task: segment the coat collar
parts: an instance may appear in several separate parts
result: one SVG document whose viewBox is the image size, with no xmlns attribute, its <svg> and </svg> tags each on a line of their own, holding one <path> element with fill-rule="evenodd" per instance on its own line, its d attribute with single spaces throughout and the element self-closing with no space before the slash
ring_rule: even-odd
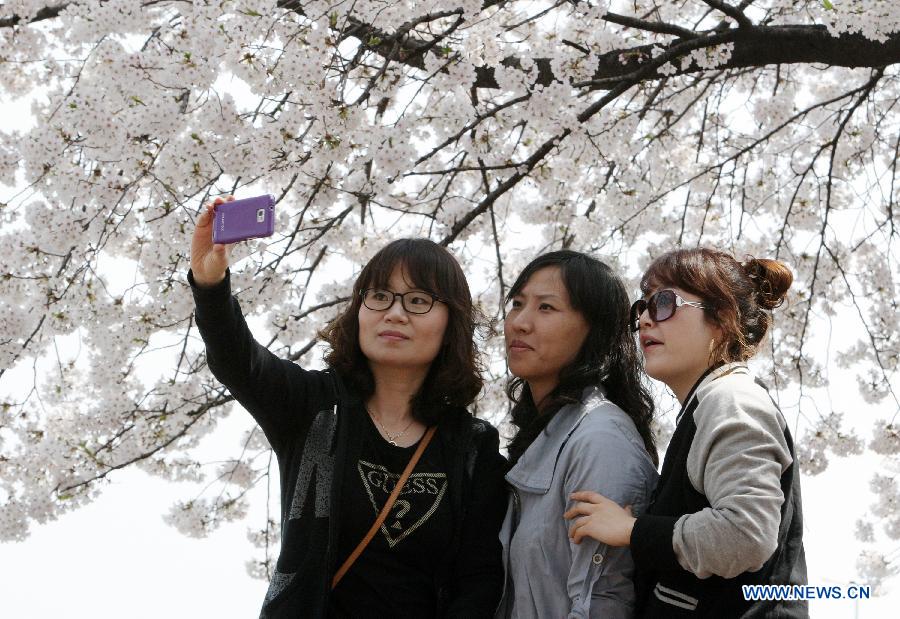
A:
<svg viewBox="0 0 900 619">
<path fill-rule="evenodd" d="M 693 400 L 699 398 L 700 391 L 717 379 L 727 375 L 737 373 L 750 374 L 747 364 L 743 362 L 734 362 L 721 365 L 717 367 L 711 368 L 704 373 L 690 390 L 676 417 L 676 424 L 680 422 L 685 412 Z"/>
<path fill-rule="evenodd" d="M 516 464 L 506 475 L 506 480 L 515 487 L 524 491 L 543 494 L 547 492 L 551 486 L 560 452 L 570 437 L 591 411 L 608 401 L 602 386 L 589 386 L 583 391 L 580 402 L 564 405 L 522 455 Z"/>
</svg>

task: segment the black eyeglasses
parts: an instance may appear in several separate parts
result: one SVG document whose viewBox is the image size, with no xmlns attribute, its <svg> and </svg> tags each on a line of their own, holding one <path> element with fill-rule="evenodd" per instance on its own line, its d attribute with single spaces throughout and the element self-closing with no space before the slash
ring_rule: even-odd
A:
<svg viewBox="0 0 900 619">
<path fill-rule="evenodd" d="M 404 293 L 397 293 L 386 289 L 376 288 L 370 288 L 360 292 L 364 306 L 373 311 L 386 311 L 394 304 L 396 297 L 400 298 L 403 309 L 407 312 L 413 314 L 427 314 L 432 308 L 435 301 L 445 301 L 436 295 L 421 291 L 411 291 Z"/>
<path fill-rule="evenodd" d="M 632 331 L 639 331 L 639 320 L 644 311 L 648 311 L 650 319 L 655 322 L 661 322 L 667 320 L 673 316 L 677 308 L 686 305 L 703 309 L 712 309 L 712 306 L 698 302 L 685 300 L 674 291 L 670 289 L 663 289 L 653 294 L 647 299 L 639 299 L 631 306 L 630 317 Z"/>
</svg>

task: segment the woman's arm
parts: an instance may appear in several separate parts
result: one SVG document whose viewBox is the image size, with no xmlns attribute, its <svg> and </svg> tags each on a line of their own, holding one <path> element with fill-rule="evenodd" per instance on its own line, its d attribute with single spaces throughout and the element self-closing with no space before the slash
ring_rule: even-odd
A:
<svg viewBox="0 0 900 619">
<path fill-rule="evenodd" d="M 213 374 L 254 418 L 263 430 L 270 444 L 278 453 L 283 443 L 303 431 L 303 420 L 309 417 L 301 414 L 311 386 L 311 374 L 290 361 L 279 358 L 254 339 L 243 316 L 237 299 L 230 294 L 230 274 L 213 288 L 201 288 L 195 285 L 193 274 L 189 272 L 188 277 L 195 300 L 195 321 L 206 348 L 208 366 Z"/>
<path fill-rule="evenodd" d="M 302 415 L 296 414 L 306 401 L 308 374 L 290 361 L 279 359 L 254 339 L 243 317 L 239 303 L 231 294 L 228 266 L 228 246 L 212 244 L 212 224 L 214 207 L 226 201 L 218 197 L 198 218 L 192 241 L 191 254 L 191 269 L 187 275 L 195 302 L 195 320 L 206 347 L 208 365 L 213 374 L 254 417 L 276 452 L 280 452 L 280 447 L 302 430 Z"/>
<path fill-rule="evenodd" d="M 477 456 L 472 474 L 470 498 L 462 528 L 460 545 L 454 572 L 453 597 L 450 601 L 447 617 L 463 619 L 486 617 L 493 617 L 502 593 L 504 570 L 502 562 L 502 549 L 499 536 L 507 505 L 507 490 L 504 478 L 506 470 L 506 460 L 499 452 L 499 436 L 497 430 L 485 422 L 482 430 L 474 439 L 477 443 Z"/>
<path fill-rule="evenodd" d="M 572 508 L 576 502 L 570 496 L 579 491 L 588 491 L 602 494 L 618 504 L 631 506 L 639 513 L 649 500 L 649 493 L 655 482 L 655 471 L 649 461 L 623 431 L 611 421 L 607 426 L 576 434 L 570 441 L 571 454 L 567 461 L 563 491 L 566 508 Z M 567 580 L 567 588 L 570 599 L 569 617 L 629 617 L 633 613 L 634 595 L 632 579 L 634 567 L 628 548 L 617 548 L 590 538 L 583 541 L 570 540 L 571 564 Z M 560 513 L 560 526 L 567 526 Z"/>
<path fill-rule="evenodd" d="M 783 497 L 780 478 L 783 472 L 792 462 L 778 411 L 766 392 L 746 376 L 717 385 L 712 384 L 709 393 L 705 394 L 694 413 L 697 430 L 687 459 L 687 472 L 694 488 L 706 496 L 711 507 L 679 519 L 673 530 L 673 547 L 681 566 L 702 578 L 714 575 L 730 578 L 742 573 L 759 569 L 776 549 Z"/>
<path fill-rule="evenodd" d="M 779 478 L 792 461 L 781 426 L 780 415 L 763 390 L 754 384 L 735 387 L 731 380 L 730 388 L 719 388 L 706 393 L 694 413 L 697 428 L 687 462 L 689 478 L 697 491 L 705 495 L 712 507 L 680 517 L 644 515 L 635 519 L 625 510 L 605 498 L 579 492 L 575 498 L 581 502 L 567 512 L 566 517 L 573 520 L 572 533 L 579 539 L 586 537 L 617 545 L 629 544 L 637 564 L 656 571 L 685 569 L 702 578 L 714 575 L 729 578 L 760 568 L 776 549 L 783 495 Z"/>
<path fill-rule="evenodd" d="M 744 376 L 725 379 L 704 391 L 693 417 L 697 427 L 687 461 L 688 476 L 695 489 L 705 495 L 711 507 L 682 517 L 648 516 L 637 518 L 631 537 L 631 546 L 636 562 L 656 571 L 685 569 L 703 578 L 713 575 L 728 578 L 759 569 L 772 554 L 777 546 L 783 496 L 779 478 L 792 461 L 781 424 L 780 414 L 763 389 Z"/>
</svg>

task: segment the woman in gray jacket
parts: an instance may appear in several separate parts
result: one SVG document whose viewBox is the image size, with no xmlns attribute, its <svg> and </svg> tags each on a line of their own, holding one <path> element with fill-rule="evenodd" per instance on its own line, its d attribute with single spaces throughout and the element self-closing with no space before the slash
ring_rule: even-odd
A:
<svg viewBox="0 0 900 619">
<path fill-rule="evenodd" d="M 649 426 L 653 411 L 652 400 L 640 381 L 641 371 L 636 345 L 629 329 L 627 292 L 624 285 L 608 266 L 586 255 L 571 251 L 558 251 L 539 256 L 526 267 L 511 288 L 504 328 L 510 372 L 515 376 L 507 392 L 515 403 L 511 419 L 519 430 L 509 446 L 511 468 L 506 477 L 512 489 L 509 509 L 501 533 L 507 579 L 497 617 L 534 618 L 586 617 L 631 618 L 634 608 L 633 563 L 628 548 L 611 548 L 601 543 L 572 544 L 563 514 L 572 505 L 571 493 L 588 487 L 640 513 L 649 500 L 657 478 L 657 456 Z"/>
</svg>

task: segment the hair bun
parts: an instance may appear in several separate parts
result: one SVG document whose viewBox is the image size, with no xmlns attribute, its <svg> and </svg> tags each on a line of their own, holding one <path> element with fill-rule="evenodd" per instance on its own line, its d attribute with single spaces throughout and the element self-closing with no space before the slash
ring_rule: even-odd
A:
<svg viewBox="0 0 900 619">
<path fill-rule="evenodd" d="M 793 275 L 790 269 L 784 264 L 778 261 L 769 259 L 759 259 L 750 257 L 742 266 L 749 278 L 753 281 L 756 288 L 756 299 L 759 306 L 766 310 L 771 310 L 781 305 L 784 301 L 787 292 L 793 281 Z"/>
</svg>

